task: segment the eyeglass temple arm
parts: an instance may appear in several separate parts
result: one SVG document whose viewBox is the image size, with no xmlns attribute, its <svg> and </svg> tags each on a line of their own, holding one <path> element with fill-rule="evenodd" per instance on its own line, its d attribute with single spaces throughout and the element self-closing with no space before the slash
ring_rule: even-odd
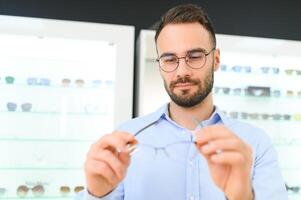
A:
<svg viewBox="0 0 301 200">
<path fill-rule="evenodd" d="M 135 136 L 139 135 L 141 132 L 153 125 L 157 123 L 159 121 L 157 120 L 155 121 L 154 121 L 140 129 L 133 134 Z"/>
</svg>

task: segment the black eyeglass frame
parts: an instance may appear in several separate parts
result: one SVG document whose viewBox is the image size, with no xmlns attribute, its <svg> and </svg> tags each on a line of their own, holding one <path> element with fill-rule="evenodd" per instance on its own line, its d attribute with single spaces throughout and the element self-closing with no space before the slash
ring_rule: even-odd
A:
<svg viewBox="0 0 301 200">
<path fill-rule="evenodd" d="M 206 65 L 207 57 L 210 54 L 215 50 L 216 50 L 216 47 L 213 47 L 210 51 L 206 53 L 207 52 L 202 52 L 202 51 L 199 53 L 203 53 L 205 56 L 205 61 L 203 65 L 199 67 L 195 68 L 197 67 L 191 67 L 188 62 L 189 58 L 189 54 L 192 52 L 187 52 L 187 54 L 185 56 L 181 57 L 179 57 L 175 55 L 172 56 L 175 56 L 177 59 L 177 65 L 173 70 L 169 71 L 165 70 L 160 64 L 160 59 L 163 57 L 165 57 L 165 55 L 163 55 L 156 59 L 156 60 L 158 63 L 161 70 L 165 72 L 169 73 L 173 72 L 178 69 L 180 61 L 180 59 L 183 59 L 184 57 L 185 62 L 187 65 L 188 66 L 193 69 L 200 69 Z"/>
</svg>

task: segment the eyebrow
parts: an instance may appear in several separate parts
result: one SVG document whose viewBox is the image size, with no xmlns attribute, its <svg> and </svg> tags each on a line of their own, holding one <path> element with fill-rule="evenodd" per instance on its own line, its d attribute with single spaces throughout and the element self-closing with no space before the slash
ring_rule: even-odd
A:
<svg viewBox="0 0 301 200">
<path fill-rule="evenodd" d="M 203 48 L 193 48 L 195 49 L 191 49 L 187 51 L 186 50 L 186 54 L 196 52 L 200 52 L 207 53 L 207 51 Z M 159 58 L 162 58 L 163 57 L 177 55 L 175 53 L 169 52 L 165 52 L 167 53 L 163 53 Z"/>
</svg>

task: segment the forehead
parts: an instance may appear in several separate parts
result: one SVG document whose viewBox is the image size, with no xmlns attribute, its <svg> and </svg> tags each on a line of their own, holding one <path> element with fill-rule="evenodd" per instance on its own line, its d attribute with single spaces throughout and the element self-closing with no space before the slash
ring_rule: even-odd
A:
<svg viewBox="0 0 301 200">
<path fill-rule="evenodd" d="M 181 23 L 179 24 L 169 24 L 164 27 L 161 31 L 158 37 L 157 42 L 157 47 L 159 55 L 166 52 L 178 54 L 185 54 L 188 50 L 198 48 L 203 48 L 209 50 L 211 46 L 211 41 L 209 32 L 199 23 Z"/>
</svg>

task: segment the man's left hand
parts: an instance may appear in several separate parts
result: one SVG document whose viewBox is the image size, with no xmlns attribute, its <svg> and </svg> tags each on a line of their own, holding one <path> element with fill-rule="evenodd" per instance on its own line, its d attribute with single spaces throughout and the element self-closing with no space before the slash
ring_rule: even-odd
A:
<svg viewBox="0 0 301 200">
<path fill-rule="evenodd" d="M 206 158 L 211 175 L 214 182 L 225 194 L 228 200 L 252 200 L 253 198 L 251 179 L 252 155 L 252 148 L 246 143 L 223 125 L 212 125 L 204 128 L 196 132 L 196 137 L 197 147 L 201 154 Z"/>
</svg>

